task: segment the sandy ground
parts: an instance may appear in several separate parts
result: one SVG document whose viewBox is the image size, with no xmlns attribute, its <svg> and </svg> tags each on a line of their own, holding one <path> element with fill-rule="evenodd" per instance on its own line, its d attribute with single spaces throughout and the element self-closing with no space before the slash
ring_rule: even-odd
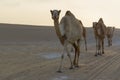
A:
<svg viewBox="0 0 120 80">
<path fill-rule="evenodd" d="M 88 51 L 86 52 L 84 48 L 84 44 L 82 42 L 81 49 L 81 53 L 79 62 L 80 66 L 79 68 L 74 68 L 76 69 L 69 70 L 70 63 L 67 56 L 65 57 L 63 67 L 63 73 L 57 73 L 58 65 L 59 67 L 61 53 L 63 49 L 57 38 L 55 34 L 54 28 L 48 27 L 29 26 L 15 25 L 10 25 L 0 24 L 0 80 L 120 80 L 120 47 L 120 31 L 118 28 L 115 32 L 115 35 L 113 41 L 113 46 L 111 47 L 107 47 L 107 43 L 106 41 L 105 48 L 105 54 L 102 56 L 94 57 L 95 51 L 95 42 L 92 29 L 87 28 L 87 33 Z M 74 55 L 72 52 L 71 55 L 72 53 L 74 57 Z"/>
</svg>

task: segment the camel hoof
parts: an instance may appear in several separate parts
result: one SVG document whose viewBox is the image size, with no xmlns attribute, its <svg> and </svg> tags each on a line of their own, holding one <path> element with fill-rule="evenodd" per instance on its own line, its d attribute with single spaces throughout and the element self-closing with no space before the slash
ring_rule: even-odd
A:
<svg viewBox="0 0 120 80">
<path fill-rule="evenodd" d="M 98 55 L 102 56 L 102 54 L 100 52 Z"/>
<path fill-rule="evenodd" d="M 97 57 L 97 54 L 93 55 L 96 57 Z"/>
<path fill-rule="evenodd" d="M 102 54 L 99 55 L 102 56 Z"/>
<path fill-rule="evenodd" d="M 79 68 L 79 65 L 75 65 L 76 68 Z"/>
<path fill-rule="evenodd" d="M 101 53 L 98 53 L 98 55 L 101 55 Z"/>
<path fill-rule="evenodd" d="M 73 66 L 68 69 L 74 69 Z"/>
<path fill-rule="evenodd" d="M 104 52 L 101 53 L 104 54 Z"/>
<path fill-rule="evenodd" d="M 62 73 L 62 71 L 60 70 L 58 70 L 57 73 Z"/>
</svg>

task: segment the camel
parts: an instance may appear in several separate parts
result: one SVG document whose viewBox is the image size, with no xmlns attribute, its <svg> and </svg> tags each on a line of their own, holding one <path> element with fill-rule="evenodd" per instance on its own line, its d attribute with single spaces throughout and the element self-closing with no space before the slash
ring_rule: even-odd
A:
<svg viewBox="0 0 120 80">
<path fill-rule="evenodd" d="M 112 46 L 112 41 L 113 35 L 115 28 L 116 27 L 112 27 L 108 26 L 107 29 L 106 33 L 108 41 L 108 47 Z"/>
<path fill-rule="evenodd" d="M 95 34 L 96 44 L 96 51 L 95 56 L 104 54 L 104 41 L 106 34 L 106 25 L 104 23 L 102 18 L 100 18 L 98 22 L 93 22 L 94 36 Z"/>
<path fill-rule="evenodd" d="M 62 10 L 50 10 L 52 16 L 53 22 L 54 20 L 54 25 L 56 32 L 57 35 L 61 43 L 64 47 L 64 51 L 68 52 L 67 53 L 68 58 L 69 56 L 70 62 L 71 64 L 70 69 L 73 69 L 73 67 L 79 67 L 78 63 L 79 63 L 80 48 L 79 43 L 82 38 L 82 31 L 83 31 L 81 26 L 82 26 L 72 13 L 70 11 L 66 11 L 65 15 L 61 20 L 59 24 L 59 15 L 61 11 Z M 68 49 L 68 45 L 70 44 L 74 47 L 75 51 L 75 56 L 73 62 L 72 61 L 70 53 Z M 59 67 L 58 72 L 63 72 L 61 71 L 64 57 L 64 53 L 62 53 L 61 58 L 60 66 Z"/>
</svg>

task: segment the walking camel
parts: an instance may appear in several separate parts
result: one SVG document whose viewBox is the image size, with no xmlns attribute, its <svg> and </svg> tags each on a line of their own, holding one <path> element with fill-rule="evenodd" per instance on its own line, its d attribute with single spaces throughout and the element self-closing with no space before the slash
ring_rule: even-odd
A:
<svg viewBox="0 0 120 80">
<path fill-rule="evenodd" d="M 82 26 L 72 13 L 70 11 L 66 11 L 66 14 L 65 15 L 61 20 L 59 24 L 59 15 L 61 11 L 59 10 L 50 10 L 52 16 L 53 22 L 54 20 L 54 25 L 56 32 L 57 35 L 61 43 L 64 47 L 64 51 L 66 51 L 68 56 L 70 60 L 71 65 L 70 68 L 71 69 L 74 67 L 79 67 L 78 62 L 79 64 L 79 60 L 80 50 L 79 41 L 80 41 L 82 37 L 82 33 L 83 29 L 82 31 Z M 73 62 L 72 61 L 71 56 L 69 52 L 68 47 L 69 43 L 70 44 L 74 47 L 75 51 L 75 56 Z M 62 53 L 60 66 L 59 67 L 58 72 L 61 72 L 62 65 L 63 63 L 64 53 Z"/>
<path fill-rule="evenodd" d="M 96 44 L 96 51 L 95 56 L 104 54 L 104 39 L 106 35 L 106 27 L 104 23 L 102 18 L 100 18 L 98 22 L 93 22 L 94 36 L 95 34 Z"/>
<path fill-rule="evenodd" d="M 116 27 L 112 27 L 108 26 L 107 29 L 106 33 L 108 41 L 108 45 L 109 47 L 112 46 L 112 40 L 115 28 Z"/>
</svg>

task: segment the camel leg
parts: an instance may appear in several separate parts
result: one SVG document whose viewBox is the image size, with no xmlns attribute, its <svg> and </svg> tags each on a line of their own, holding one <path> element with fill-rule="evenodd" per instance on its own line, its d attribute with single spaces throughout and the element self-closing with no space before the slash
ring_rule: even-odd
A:
<svg viewBox="0 0 120 80">
<path fill-rule="evenodd" d="M 74 67 L 79 67 L 79 60 L 80 52 L 80 48 L 79 44 L 80 40 L 78 40 L 77 43 L 77 62 L 76 63 L 78 64 Z"/>
<path fill-rule="evenodd" d="M 72 59 L 67 46 L 69 43 L 67 41 L 65 44 L 65 49 L 67 53 L 67 55 L 70 61 L 71 67 L 70 65 L 70 69 L 73 69 L 73 66 Z"/>
<path fill-rule="evenodd" d="M 110 39 L 108 39 L 108 45 L 110 48 Z"/>
<path fill-rule="evenodd" d="M 68 51 L 67 49 L 67 56 L 69 57 L 70 61 L 71 64 L 70 69 L 73 69 L 73 65 L 71 56 L 69 52 Z"/>
<path fill-rule="evenodd" d="M 75 43 L 74 42 L 73 46 L 75 49 L 75 56 L 73 62 L 74 67 L 77 63 L 76 63 L 77 51 L 77 47 Z"/>
<path fill-rule="evenodd" d="M 110 38 L 108 38 L 108 47 L 110 47 Z"/>
<path fill-rule="evenodd" d="M 87 52 L 87 46 L 86 35 L 86 30 L 84 26 L 83 29 L 83 34 L 85 45 L 85 49 Z"/>
<path fill-rule="evenodd" d="M 108 47 L 110 47 L 110 40 L 108 38 Z"/>
<path fill-rule="evenodd" d="M 102 54 L 104 54 L 104 38 L 102 41 Z"/>
<path fill-rule="evenodd" d="M 112 46 L 112 37 L 110 40 L 110 46 Z"/>
<path fill-rule="evenodd" d="M 103 41 L 99 40 L 99 44 L 98 47 L 99 45 L 98 50 L 98 55 L 102 55 L 101 52 L 102 42 Z"/>
<path fill-rule="evenodd" d="M 87 42 L 85 37 L 85 48 L 87 52 Z"/>
<path fill-rule="evenodd" d="M 96 51 L 95 56 L 99 55 L 98 54 L 98 41 L 96 37 Z"/>
<path fill-rule="evenodd" d="M 77 63 L 76 67 L 79 67 L 79 61 L 80 51 L 80 47 L 78 45 L 77 51 L 78 51 L 77 55 L 78 53 L 77 58 Z"/>
<path fill-rule="evenodd" d="M 101 55 L 101 41 L 98 39 L 96 47 L 96 52 L 95 56 L 100 55 Z"/>
<path fill-rule="evenodd" d="M 64 50 L 62 50 L 67 52 L 67 56 L 69 57 L 70 61 L 71 64 L 70 69 L 73 69 L 73 65 L 72 61 L 71 56 L 67 47 L 67 44 L 69 43 L 65 43 L 64 46 Z M 64 51 L 61 56 L 61 60 L 59 68 L 57 72 L 61 73 L 62 71 L 61 70 L 63 65 L 64 53 Z"/>
<path fill-rule="evenodd" d="M 64 56 L 65 52 L 64 54 L 65 50 L 65 47 L 61 56 L 61 60 L 59 68 L 57 72 L 62 73 L 61 69 L 62 69 Z"/>
</svg>

